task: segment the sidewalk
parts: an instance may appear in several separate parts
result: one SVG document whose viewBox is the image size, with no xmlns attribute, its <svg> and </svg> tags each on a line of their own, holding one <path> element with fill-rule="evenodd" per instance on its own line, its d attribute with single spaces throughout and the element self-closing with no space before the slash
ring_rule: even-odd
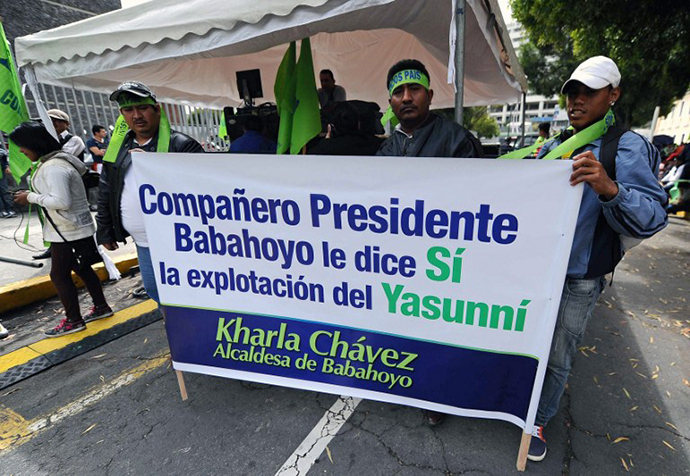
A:
<svg viewBox="0 0 690 476">
<path fill-rule="evenodd" d="M 50 260 L 39 261 L 43 266 L 38 268 L 0 261 L 0 319 L 11 335 L 0 341 L 0 389 L 104 344 L 161 318 L 154 302 L 150 300 L 143 301 L 132 296 L 132 292 L 141 286 L 141 280 L 136 270 L 137 263 L 135 246 L 132 242 L 109 254 L 124 277 L 118 282 L 106 282 L 107 273 L 102 264 L 93 266 L 104 284 L 104 292 L 109 303 L 116 312 L 115 316 L 88 324 L 86 331 L 59 338 L 47 339 L 42 332 L 57 324 L 64 313 L 50 278 Z M 26 215 L 11 219 L 0 219 L 0 256 L 33 262 L 30 256 L 43 250 L 40 225 L 35 214 L 30 219 L 30 232 L 28 244 L 22 242 L 27 221 Z M 92 304 L 79 279 L 74 275 L 75 281 L 80 288 L 80 299 L 82 312 L 86 312 Z"/>
</svg>

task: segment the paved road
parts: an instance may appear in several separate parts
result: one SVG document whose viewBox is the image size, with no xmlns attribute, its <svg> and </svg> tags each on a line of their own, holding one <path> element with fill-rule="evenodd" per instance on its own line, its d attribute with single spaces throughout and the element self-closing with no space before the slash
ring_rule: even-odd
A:
<svg viewBox="0 0 690 476">
<path fill-rule="evenodd" d="M 303 461 L 311 464 L 309 448 L 316 452 L 309 474 L 357 475 L 493 475 L 516 474 L 515 465 L 521 430 L 505 422 L 454 417 L 433 430 L 425 425 L 418 409 L 364 400 L 343 402 L 336 396 L 186 373 L 189 400 L 182 403 L 174 372 L 169 368 L 163 324 L 158 322 L 0 391 L 0 474 L 24 475 L 73 474 L 204 474 L 265 475 L 306 473 Z M 687 301 L 690 284 L 690 224 L 673 218 L 667 231 L 633 249 L 616 272 L 613 287 L 608 287 L 598 306 L 577 360 L 560 412 L 545 431 L 550 450 L 544 462 L 528 464 L 527 473 L 538 475 L 681 475 L 690 474 L 690 315 Z"/>
</svg>

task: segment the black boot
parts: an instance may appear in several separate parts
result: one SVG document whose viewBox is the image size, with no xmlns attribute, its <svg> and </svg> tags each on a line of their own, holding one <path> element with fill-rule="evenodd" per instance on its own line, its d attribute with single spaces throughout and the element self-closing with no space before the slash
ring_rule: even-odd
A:
<svg viewBox="0 0 690 476">
<path fill-rule="evenodd" d="M 35 260 L 47 259 L 51 257 L 51 248 L 49 247 L 44 252 L 31 256 Z"/>
</svg>

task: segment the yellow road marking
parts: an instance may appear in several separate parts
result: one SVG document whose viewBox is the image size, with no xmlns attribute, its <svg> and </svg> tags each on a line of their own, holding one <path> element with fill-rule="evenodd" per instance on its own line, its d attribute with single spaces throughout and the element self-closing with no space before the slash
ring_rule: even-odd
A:
<svg viewBox="0 0 690 476">
<path fill-rule="evenodd" d="M 23 347 L 0 357 L 0 374 L 13 367 L 21 365 L 29 361 L 41 356 L 38 352 L 28 347 Z"/>
<path fill-rule="evenodd" d="M 123 373 L 109 382 L 94 388 L 76 400 L 60 408 L 48 415 L 38 417 L 31 420 L 27 420 L 17 413 L 10 409 L 0 405 L 0 451 L 17 448 L 39 434 L 45 429 L 81 412 L 88 406 L 98 402 L 105 397 L 113 393 L 120 388 L 131 384 L 149 372 L 160 367 L 169 361 L 169 353 L 165 353 Z"/>
<path fill-rule="evenodd" d="M 114 316 L 96 321 L 87 324 L 87 330 L 56 338 L 47 338 L 27 346 L 4 355 L 0 356 L 0 374 L 12 368 L 23 364 L 41 355 L 44 355 L 59 349 L 110 328 L 146 313 L 152 311 L 156 308 L 156 303 L 152 300 L 148 300 L 144 302 L 116 312 Z"/>
</svg>

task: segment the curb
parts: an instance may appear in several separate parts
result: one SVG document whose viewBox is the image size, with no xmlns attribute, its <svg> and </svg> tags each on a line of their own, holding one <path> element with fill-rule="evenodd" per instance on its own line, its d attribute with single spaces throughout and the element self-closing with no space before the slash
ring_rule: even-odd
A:
<svg viewBox="0 0 690 476">
<path fill-rule="evenodd" d="M 117 312 L 111 317 L 89 323 L 86 330 L 76 333 L 56 338 L 46 338 L 4 355 L 0 355 L 0 390 L 5 388 L 49 368 L 92 350 L 136 330 L 162 319 L 162 315 L 153 299 L 141 303 Z"/>
<path fill-rule="evenodd" d="M 48 275 L 47 275 L 20 281 L 6 285 L 0 287 L 0 314 L 32 303 L 50 298 L 56 295 L 56 290 Z M 114 260 L 116 266 L 121 273 L 125 273 L 138 264 L 136 252 L 125 255 L 123 255 Z M 92 267 L 102 281 L 108 279 L 108 274 L 103 263 L 100 263 Z M 77 275 L 72 272 L 72 278 L 79 289 L 85 285 Z"/>
</svg>

